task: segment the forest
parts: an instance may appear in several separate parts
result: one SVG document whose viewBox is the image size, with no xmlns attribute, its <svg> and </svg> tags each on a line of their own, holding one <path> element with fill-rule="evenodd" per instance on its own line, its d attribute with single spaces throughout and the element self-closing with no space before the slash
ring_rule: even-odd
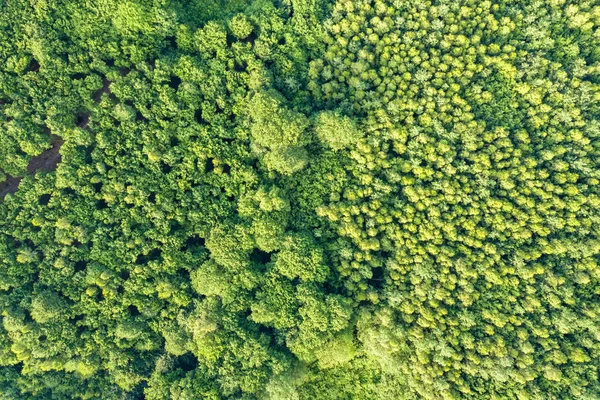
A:
<svg viewBox="0 0 600 400">
<path fill-rule="evenodd" d="M 0 399 L 211 400 L 543 400 L 600 399 L 600 3 L 589 0 L 1 0 L 0 7 Z"/>
</svg>

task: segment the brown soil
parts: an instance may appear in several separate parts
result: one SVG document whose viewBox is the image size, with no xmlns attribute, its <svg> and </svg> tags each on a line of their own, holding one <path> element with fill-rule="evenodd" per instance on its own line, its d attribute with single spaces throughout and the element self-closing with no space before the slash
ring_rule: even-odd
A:
<svg viewBox="0 0 600 400">
<path fill-rule="evenodd" d="M 32 174 L 38 171 L 48 172 L 56 170 L 58 164 L 61 160 L 61 156 L 59 152 L 60 148 L 64 142 L 61 137 L 55 135 L 51 135 L 52 143 L 51 141 L 52 146 L 50 149 L 46 150 L 37 156 L 32 158 L 27 168 L 28 173 Z"/>
<path fill-rule="evenodd" d="M 34 174 L 40 171 L 43 172 L 50 172 L 56 169 L 61 160 L 61 156 L 59 150 L 64 142 L 63 139 L 55 135 L 51 135 L 52 143 L 51 141 L 52 147 L 32 159 L 27 167 L 27 172 L 30 174 Z M 6 180 L 0 183 L 0 200 L 4 198 L 7 194 L 16 192 L 22 178 L 8 175 Z"/>
<path fill-rule="evenodd" d="M 17 189 L 22 178 L 16 178 L 9 175 L 8 175 L 6 180 L 4 182 L 0 183 L 0 200 L 2 200 L 7 194 L 16 192 Z"/>
</svg>

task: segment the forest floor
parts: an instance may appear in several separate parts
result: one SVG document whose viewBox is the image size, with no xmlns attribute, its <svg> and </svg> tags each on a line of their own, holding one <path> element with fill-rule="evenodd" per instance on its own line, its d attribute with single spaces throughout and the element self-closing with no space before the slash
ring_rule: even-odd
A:
<svg viewBox="0 0 600 400">
<path fill-rule="evenodd" d="M 61 160 L 60 148 L 64 142 L 62 138 L 56 135 L 51 135 L 51 148 L 32 158 L 27 167 L 28 174 L 34 174 L 38 172 L 50 172 L 56 169 Z M 18 189 L 22 177 L 14 177 L 7 174 L 6 180 L 0 183 L 0 201 L 8 194 L 15 193 Z M 93 97 L 94 101 L 99 102 L 103 94 L 107 93 L 111 96 L 110 85 L 112 82 L 104 77 L 103 80 L 103 87 L 96 92 Z M 89 122 L 89 113 L 84 113 L 77 116 L 77 125 L 83 129 L 87 129 Z M 129 71 L 124 69 L 121 72 L 122 76 Z"/>
<path fill-rule="evenodd" d="M 56 170 L 57 167 L 61 160 L 60 148 L 64 142 L 62 138 L 56 135 L 52 135 L 51 148 L 46 150 L 36 157 L 33 157 L 27 167 L 27 172 L 30 174 L 34 174 L 38 172 L 50 172 Z M 4 182 L 0 183 L 0 201 L 8 194 L 16 193 L 22 177 L 14 177 L 7 174 L 7 178 Z"/>
</svg>

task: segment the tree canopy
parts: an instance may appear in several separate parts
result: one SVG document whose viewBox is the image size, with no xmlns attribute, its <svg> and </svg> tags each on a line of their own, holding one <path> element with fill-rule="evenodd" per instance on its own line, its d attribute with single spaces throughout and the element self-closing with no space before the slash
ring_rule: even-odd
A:
<svg viewBox="0 0 600 400">
<path fill-rule="evenodd" d="M 0 3 L 0 329 L 0 392 L 5 399 L 259 399 L 282 400 L 336 399 L 595 399 L 600 395 L 600 7 L 592 1 L 425 0 L 187 0 L 8 0 Z"/>
</svg>

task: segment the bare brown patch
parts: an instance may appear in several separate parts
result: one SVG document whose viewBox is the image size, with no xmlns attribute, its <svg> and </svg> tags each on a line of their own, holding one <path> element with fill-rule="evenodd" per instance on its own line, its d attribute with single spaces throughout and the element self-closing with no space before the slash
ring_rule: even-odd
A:
<svg viewBox="0 0 600 400">
<path fill-rule="evenodd" d="M 50 172 L 56 170 L 57 166 L 61 162 L 61 157 L 59 150 L 64 142 L 62 138 L 56 135 L 51 135 L 52 143 L 51 141 L 52 146 L 50 149 L 46 150 L 36 157 L 33 157 L 27 167 L 27 172 L 30 174 L 34 174 L 38 172 Z M 8 194 L 12 194 L 16 192 L 22 179 L 21 177 L 14 177 L 7 174 L 7 179 L 3 182 L 0 183 L 0 201 Z"/>
<path fill-rule="evenodd" d="M 93 96 L 93 100 L 97 102 L 99 102 L 100 101 L 103 94 L 106 93 L 110 94 L 110 87 L 111 81 L 109 81 L 105 76 L 103 79 L 103 87 L 97 91 L 95 93 Z"/>
<path fill-rule="evenodd" d="M 46 150 L 39 155 L 32 158 L 32 159 L 27 167 L 27 172 L 31 174 L 35 173 L 38 171 L 48 172 L 56 170 L 58 164 L 61 160 L 61 156 L 59 152 L 60 148 L 64 142 L 63 139 L 56 135 L 51 135 L 52 141 L 52 146 L 50 149 Z"/>
<path fill-rule="evenodd" d="M 4 198 L 7 194 L 11 194 L 16 192 L 22 178 L 17 177 L 13 177 L 9 175 L 8 175 L 6 180 L 5 181 L 0 183 L 0 200 L 4 199 Z"/>
</svg>

